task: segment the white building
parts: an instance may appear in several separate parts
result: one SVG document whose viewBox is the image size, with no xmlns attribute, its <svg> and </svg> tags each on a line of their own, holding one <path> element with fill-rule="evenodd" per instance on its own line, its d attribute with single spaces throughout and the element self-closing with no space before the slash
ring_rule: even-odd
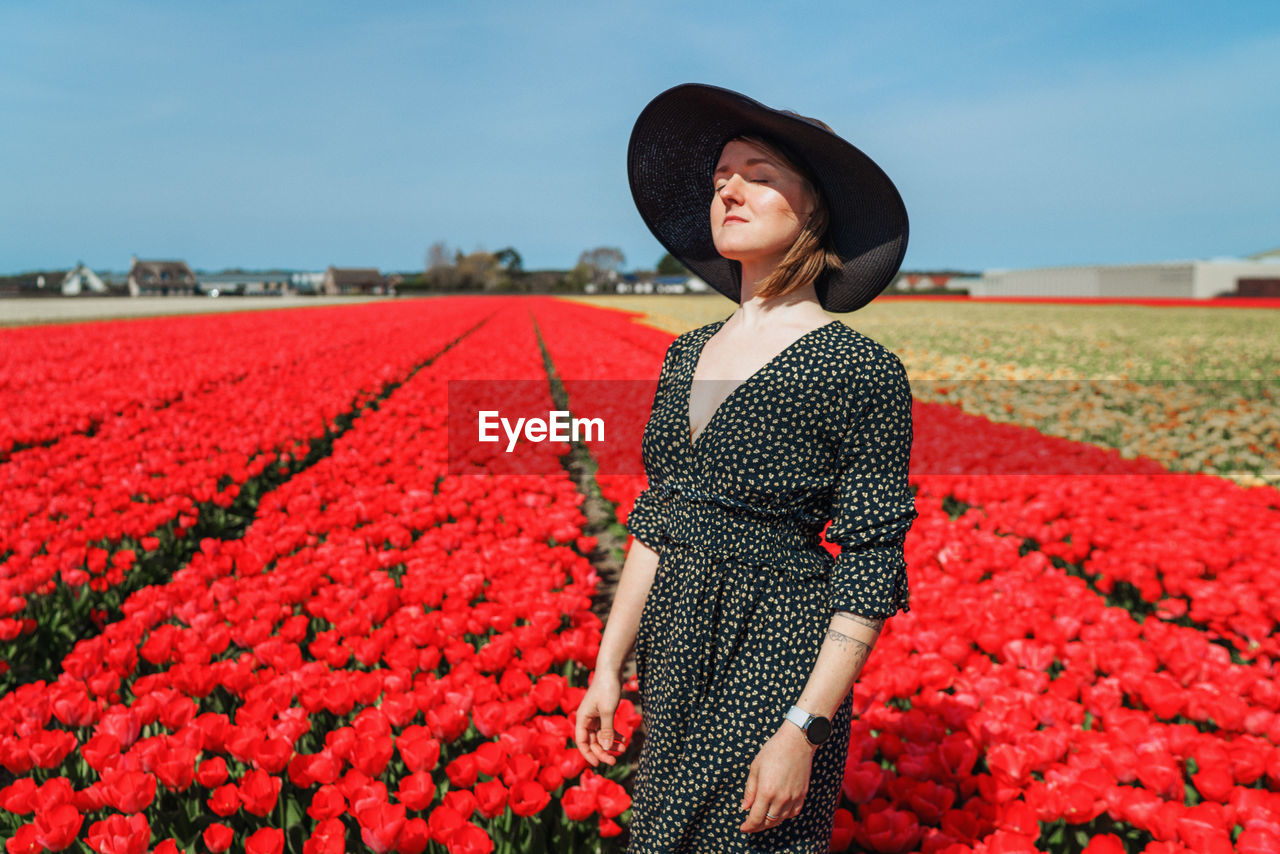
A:
<svg viewBox="0 0 1280 854">
<path fill-rule="evenodd" d="M 103 294 L 107 293 L 108 289 L 102 280 L 90 269 L 82 263 L 76 266 L 73 270 L 66 274 L 61 284 L 61 291 L 64 296 L 74 296 L 79 295 L 87 290 L 91 292 Z M 41 286 L 43 286 L 43 277 L 41 277 Z"/>
<path fill-rule="evenodd" d="M 980 297 L 1023 296 L 1096 298 L 1143 298 L 1206 299 L 1227 295 L 1250 296 L 1280 296 L 1280 260 L 1256 255 L 1257 260 L 1245 259 L 1196 260 L 1128 265 L 1103 265 L 1012 270 L 988 270 L 971 287 L 971 295 Z"/>
</svg>

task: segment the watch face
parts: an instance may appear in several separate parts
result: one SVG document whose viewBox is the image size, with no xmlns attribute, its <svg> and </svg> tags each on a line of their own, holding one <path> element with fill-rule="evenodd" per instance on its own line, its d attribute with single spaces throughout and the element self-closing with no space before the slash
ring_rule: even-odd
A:
<svg viewBox="0 0 1280 854">
<path fill-rule="evenodd" d="M 831 733 L 831 723 L 827 718 L 815 716 L 809 723 L 805 730 L 806 736 L 810 743 L 818 746 L 827 740 Z"/>
</svg>

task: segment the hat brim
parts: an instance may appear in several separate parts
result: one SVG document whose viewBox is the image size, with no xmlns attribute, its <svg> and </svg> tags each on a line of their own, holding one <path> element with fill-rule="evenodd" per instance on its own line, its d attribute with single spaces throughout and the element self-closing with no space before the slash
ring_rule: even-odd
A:
<svg viewBox="0 0 1280 854">
<path fill-rule="evenodd" d="M 713 172 L 726 142 L 747 133 L 774 138 L 802 160 L 821 187 L 829 209 L 829 229 L 834 247 L 844 262 L 842 269 L 815 281 L 815 291 L 822 308 L 834 312 L 852 312 L 871 301 L 893 282 L 905 255 L 909 221 L 899 192 L 883 170 L 864 153 L 840 137 L 803 118 L 775 110 L 731 90 L 700 84 L 683 84 L 661 93 L 648 104 L 635 123 L 628 146 L 628 175 L 632 195 L 643 220 L 662 245 L 697 276 L 737 303 L 742 295 L 736 265 L 716 252 L 709 221 Z"/>
</svg>

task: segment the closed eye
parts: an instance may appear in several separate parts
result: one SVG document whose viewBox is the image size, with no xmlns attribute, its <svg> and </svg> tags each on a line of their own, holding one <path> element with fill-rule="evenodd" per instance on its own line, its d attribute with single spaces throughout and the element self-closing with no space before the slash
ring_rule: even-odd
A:
<svg viewBox="0 0 1280 854">
<path fill-rule="evenodd" d="M 767 184 L 771 182 L 769 178 L 757 176 L 744 178 L 745 181 L 749 183 L 754 183 Z M 718 182 L 713 187 L 713 191 L 718 193 L 723 189 L 727 182 Z"/>
</svg>

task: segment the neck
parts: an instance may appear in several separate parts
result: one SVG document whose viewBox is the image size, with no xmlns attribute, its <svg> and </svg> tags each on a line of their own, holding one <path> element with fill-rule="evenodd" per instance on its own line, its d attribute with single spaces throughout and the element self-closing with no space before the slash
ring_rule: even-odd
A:
<svg viewBox="0 0 1280 854">
<path fill-rule="evenodd" d="M 752 259 L 740 261 L 742 289 L 741 294 L 744 303 L 752 299 L 758 286 L 774 271 L 781 260 L 781 256 L 771 258 L 759 259 Z"/>
<path fill-rule="evenodd" d="M 807 283 L 785 295 L 766 299 L 758 296 L 744 288 L 742 301 L 737 313 L 743 329 L 761 329 L 774 326 L 779 323 L 794 324 L 801 326 L 830 319 L 819 303 L 812 283 Z"/>
</svg>

